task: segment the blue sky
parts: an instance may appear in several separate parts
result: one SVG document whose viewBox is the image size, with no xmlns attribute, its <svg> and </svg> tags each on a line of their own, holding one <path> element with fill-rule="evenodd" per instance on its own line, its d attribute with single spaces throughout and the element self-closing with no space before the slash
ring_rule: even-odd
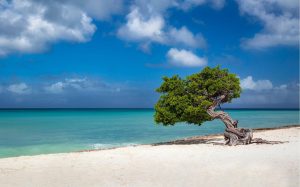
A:
<svg viewBox="0 0 300 187">
<path fill-rule="evenodd" d="M 148 1 L 144 0 L 127 1 L 115 0 L 89 0 L 85 1 L 69 0 L 54 0 L 50 2 L 42 0 L 2 0 L 0 4 L 0 108 L 21 107 L 127 107 L 132 108 L 153 107 L 158 97 L 154 90 L 161 84 L 161 77 L 177 74 L 183 77 L 201 71 L 202 67 L 221 65 L 240 77 L 243 90 L 241 97 L 225 107 L 294 108 L 299 107 L 299 9 L 297 0 L 284 1 L 272 0 L 159 0 Z"/>
</svg>

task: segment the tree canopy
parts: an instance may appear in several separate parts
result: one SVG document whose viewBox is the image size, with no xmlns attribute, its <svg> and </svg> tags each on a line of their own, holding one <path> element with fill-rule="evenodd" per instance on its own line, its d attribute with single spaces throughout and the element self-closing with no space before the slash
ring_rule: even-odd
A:
<svg viewBox="0 0 300 187">
<path fill-rule="evenodd" d="M 201 72 L 187 76 L 184 80 L 177 75 L 170 78 L 168 77 L 163 77 L 163 82 L 157 90 L 161 95 L 155 106 L 155 122 L 165 125 L 173 125 L 178 122 L 185 122 L 193 124 L 200 125 L 204 122 L 212 120 L 206 111 L 212 105 L 214 101 L 222 95 L 226 97 L 220 102 L 222 103 L 231 102 L 232 99 L 240 97 L 241 89 L 239 79 L 235 74 L 229 73 L 228 69 L 222 69 L 218 66 L 214 68 L 205 67 Z"/>
</svg>

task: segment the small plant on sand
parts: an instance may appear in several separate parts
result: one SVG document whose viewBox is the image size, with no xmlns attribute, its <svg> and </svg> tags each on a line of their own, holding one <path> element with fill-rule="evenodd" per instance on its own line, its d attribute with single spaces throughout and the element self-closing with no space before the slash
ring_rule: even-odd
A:
<svg viewBox="0 0 300 187">
<path fill-rule="evenodd" d="M 178 122 L 186 122 L 192 124 L 200 125 L 204 122 L 216 119 L 222 120 L 226 127 L 224 134 L 227 145 L 247 144 L 251 143 L 253 134 L 251 129 L 238 128 L 238 121 L 231 118 L 226 112 L 214 109 L 221 104 L 231 102 L 232 99 L 240 97 L 241 89 L 239 79 L 236 75 L 231 73 L 226 69 L 222 69 L 218 66 L 214 68 L 206 67 L 200 72 L 189 76 L 183 79 L 176 75 L 170 78 L 164 76 L 162 85 L 157 90 L 161 95 L 155 106 L 155 121 L 164 125 L 173 125 Z"/>
</svg>

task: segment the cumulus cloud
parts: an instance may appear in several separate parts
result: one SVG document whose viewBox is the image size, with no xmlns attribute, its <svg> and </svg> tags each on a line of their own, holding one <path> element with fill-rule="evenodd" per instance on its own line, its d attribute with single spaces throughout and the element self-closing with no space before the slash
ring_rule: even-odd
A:
<svg viewBox="0 0 300 187">
<path fill-rule="evenodd" d="M 122 38 L 126 40 L 139 40 L 148 39 L 152 41 L 163 42 L 163 34 L 164 20 L 160 15 L 151 15 L 150 17 L 146 18 L 141 14 L 139 8 L 135 6 L 127 16 L 127 23 L 118 30 L 118 35 Z"/>
<path fill-rule="evenodd" d="M 242 89 L 255 90 L 265 90 L 272 89 L 273 87 L 273 85 L 271 81 L 269 80 L 260 80 L 254 81 L 252 77 L 253 76 L 249 76 L 244 79 L 240 79 L 242 80 L 240 81 Z"/>
<path fill-rule="evenodd" d="M 239 5 L 240 11 L 243 15 L 249 15 L 255 18 L 263 25 L 263 30 L 257 33 L 251 38 L 243 39 L 242 46 L 246 48 L 259 49 L 282 45 L 287 46 L 297 46 L 299 41 L 299 4 L 298 0 L 289 0 L 285 1 L 275 0 L 237 0 Z"/>
<path fill-rule="evenodd" d="M 56 0 L 49 1 L 41 0 L 1 0 L 0 5 L 0 56 L 4 56 L 13 53 L 35 53 L 43 51 L 49 47 L 53 43 L 60 41 L 83 42 L 89 41 L 96 30 L 96 26 L 93 22 L 93 19 L 100 20 L 107 20 L 113 15 L 121 13 L 123 9 L 123 1 L 119 0 L 113 0 L 109 1 L 103 0 L 89 0 L 85 1 L 73 0 L 66 0 L 62 1 Z"/>
<path fill-rule="evenodd" d="M 86 78 L 67 78 L 62 81 L 59 81 L 52 84 L 44 87 L 44 89 L 46 92 L 53 93 L 57 94 L 70 89 L 77 90 L 81 90 L 85 88 L 89 87 L 90 83 L 88 79 Z"/>
<path fill-rule="evenodd" d="M 173 44 L 179 43 L 177 44 L 182 44 L 188 47 L 199 48 L 203 48 L 207 45 L 206 44 L 204 37 L 199 33 L 195 35 L 184 26 L 184 27 L 179 28 L 181 29 L 171 28 L 169 31 L 169 43 L 175 43 Z"/>
<path fill-rule="evenodd" d="M 168 58 L 170 63 L 176 66 L 195 67 L 203 66 L 207 64 L 207 60 L 208 59 L 199 57 L 190 51 L 184 50 L 179 50 L 175 48 L 172 48 L 168 51 L 167 56 Z"/>
<path fill-rule="evenodd" d="M 205 47 L 205 40 L 200 33 L 193 33 L 186 26 L 175 27 L 168 24 L 166 13 L 168 9 L 173 8 L 186 10 L 196 6 L 207 4 L 217 8 L 222 8 L 224 5 L 224 0 L 186 0 L 182 1 L 176 0 L 154 0 L 150 1 L 144 0 L 134 0 L 129 3 L 119 0 L 88 0 L 84 1 L 78 0 L 66 0 L 62 1 L 58 0 L 47 1 L 43 0 L 1 0 L 0 5 L 0 57 L 14 53 L 36 53 L 45 51 L 54 43 L 62 41 L 73 42 L 85 42 L 89 41 L 97 29 L 93 21 L 96 20 L 104 21 L 108 20 L 114 15 L 122 14 L 129 9 L 129 12 L 126 17 L 126 23 L 120 26 L 117 32 L 119 38 L 129 41 L 141 42 L 142 49 L 147 49 L 144 51 L 149 51 L 152 42 L 173 46 L 181 46 L 192 48 L 201 48 Z"/>
<path fill-rule="evenodd" d="M 123 89 L 123 85 L 116 85 L 111 83 L 107 83 L 98 79 L 96 79 L 84 77 L 85 78 L 66 78 L 62 80 L 46 85 L 43 90 L 47 93 L 56 94 L 66 93 L 71 92 L 113 92 L 119 92 Z"/>
<path fill-rule="evenodd" d="M 27 94 L 31 92 L 31 89 L 28 87 L 26 83 L 18 83 L 16 84 L 12 84 L 7 87 L 7 90 L 13 93 L 18 94 Z"/>
<path fill-rule="evenodd" d="M 179 28 L 176 28 L 167 24 L 165 18 L 165 13 L 168 8 L 175 7 L 179 7 L 180 3 L 176 1 L 151 1 L 137 0 L 135 4 L 131 6 L 131 10 L 126 17 L 126 23 L 119 28 L 117 34 L 121 39 L 129 41 L 134 41 L 147 43 L 147 47 L 149 47 L 149 43 L 154 42 L 166 45 L 176 46 L 177 45 L 182 45 L 187 47 L 196 48 L 205 48 L 205 40 L 200 33 L 193 34 L 187 27 L 183 26 Z"/>
<path fill-rule="evenodd" d="M 246 89 L 242 92 L 241 97 L 233 101 L 233 105 L 232 103 L 231 106 L 240 107 L 249 107 L 276 108 L 280 107 L 281 108 L 298 108 L 299 106 L 299 84 L 291 83 L 287 84 L 283 84 L 278 86 L 274 86 L 271 88 L 261 90 L 247 89 Z"/>
<path fill-rule="evenodd" d="M 4 0 L 0 2 L 0 55 L 5 55 L 16 52 L 29 53 L 39 52 L 45 50 L 49 44 L 62 40 L 68 41 L 83 42 L 88 41 L 95 31 L 96 28 L 91 19 L 87 14 L 77 7 L 69 4 L 61 4 L 55 1 L 52 1 L 47 4 L 38 1 L 20 0 L 16 0 L 8 1 Z"/>
<path fill-rule="evenodd" d="M 59 81 L 60 82 L 57 82 L 45 87 L 44 89 L 48 92 L 53 93 L 59 93 L 63 92 L 63 90 L 65 86 L 65 85 L 64 83 Z"/>
<path fill-rule="evenodd" d="M 110 17 L 114 15 L 120 14 L 122 13 L 124 9 L 124 5 L 122 0 L 87 0 L 83 1 L 79 0 L 79 2 L 83 4 L 82 6 L 84 11 L 86 11 L 88 15 L 95 19 L 100 20 L 106 20 L 110 18 Z M 73 0 L 69 0 L 71 1 Z"/>
</svg>

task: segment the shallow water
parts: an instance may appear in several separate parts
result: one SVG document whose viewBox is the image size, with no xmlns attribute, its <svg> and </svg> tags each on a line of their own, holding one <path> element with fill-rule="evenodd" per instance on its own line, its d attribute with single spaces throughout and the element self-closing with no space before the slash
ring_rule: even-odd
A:
<svg viewBox="0 0 300 187">
<path fill-rule="evenodd" d="M 77 151 L 91 149 L 97 149 L 159 142 L 192 136 L 219 133 L 223 132 L 224 126 L 221 121 L 217 120 L 207 122 L 200 126 L 192 125 L 188 125 L 183 123 L 172 126 L 168 126 L 156 125 L 153 120 L 154 111 L 151 109 L 89 109 L 67 110 L 43 109 L 41 110 L 0 110 L 0 157 L 5 157 L 51 153 L 55 153 Z M 276 127 L 291 124 L 299 124 L 299 110 L 226 110 L 234 119 L 238 119 L 240 127 L 256 128 L 265 127 Z"/>
</svg>

